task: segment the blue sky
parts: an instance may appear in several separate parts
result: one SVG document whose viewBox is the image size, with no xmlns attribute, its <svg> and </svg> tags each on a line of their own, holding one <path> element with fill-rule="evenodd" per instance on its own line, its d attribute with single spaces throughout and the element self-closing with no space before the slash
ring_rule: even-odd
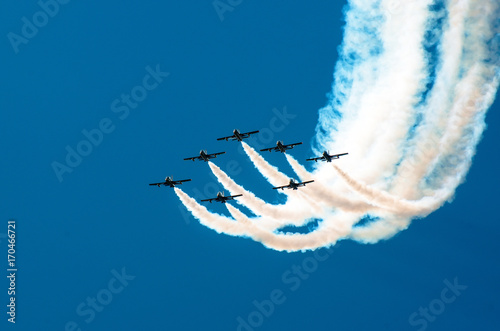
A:
<svg viewBox="0 0 500 331">
<path fill-rule="evenodd" d="M 181 205 L 172 190 L 147 186 L 168 176 L 194 179 L 182 187 L 190 195 L 218 190 L 206 164 L 182 161 L 206 148 L 209 152 L 227 151 L 215 163 L 223 168 L 234 168 L 236 181 L 273 203 L 280 199 L 239 151 L 237 143 L 215 141 L 237 127 L 243 131 L 269 128 L 274 117 L 283 120 L 284 129 L 252 143 L 272 146 L 278 138 L 288 142 L 305 142 L 291 153 L 300 160 L 309 156 L 319 108 L 326 103 L 342 34 L 342 2 L 320 1 L 312 5 L 299 1 L 243 1 L 222 14 L 222 21 L 211 1 L 126 2 L 88 3 L 69 1 L 16 50 L 9 41 L 8 33 L 22 34 L 23 16 L 32 21 L 41 9 L 37 2 L 3 4 L 1 12 L 2 50 L 0 112 L 1 149 L 2 153 L 0 233 L 6 233 L 7 219 L 17 219 L 17 325 L 6 322 L 7 279 L 0 280 L 2 307 L 1 330 L 64 330 L 76 324 L 82 330 L 237 330 L 240 321 L 255 317 L 256 305 L 276 299 L 272 313 L 263 316 L 254 330 L 419 330 L 408 322 L 411 314 L 439 299 L 447 281 L 468 287 L 427 326 L 427 330 L 497 330 L 500 325 L 498 270 L 500 220 L 496 208 L 500 180 L 498 175 L 499 103 L 494 104 L 487 117 L 488 125 L 466 182 L 459 187 L 454 201 L 387 241 L 368 246 L 345 240 L 329 251 L 288 254 L 272 251 L 253 241 L 220 235 L 200 225 Z M 82 132 L 97 129 L 104 122 L 108 132 L 77 165 L 57 178 L 52 164 L 65 162 L 68 147 L 76 150 L 87 139 Z M 121 95 L 134 92 L 147 91 L 144 100 L 121 111 L 114 112 L 112 105 L 126 107 Z M 266 155 L 266 159 L 292 175 L 282 155 Z M 300 280 L 290 278 L 290 272 L 305 263 L 310 269 Z M 87 299 L 98 296 L 111 302 L 92 310 Z M 151 90 L 141 90 L 146 76 L 155 70 L 170 74 L 145 81 Z M 224 213 L 225 208 L 211 204 L 211 210 Z M 6 274 L 5 252 L 0 273 Z M 6 240 L 0 236 L 2 250 L 7 251 Z"/>
</svg>

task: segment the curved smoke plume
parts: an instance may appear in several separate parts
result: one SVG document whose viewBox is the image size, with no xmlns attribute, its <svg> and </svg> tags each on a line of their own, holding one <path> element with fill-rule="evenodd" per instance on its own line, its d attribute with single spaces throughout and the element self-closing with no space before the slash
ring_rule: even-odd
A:
<svg viewBox="0 0 500 331">
<path fill-rule="evenodd" d="M 339 240 L 348 238 L 366 243 L 373 243 L 390 237 L 409 226 L 412 219 L 426 216 L 452 198 L 457 187 L 465 178 L 485 126 L 485 114 L 496 96 L 500 75 L 500 3 L 496 0 L 413 0 L 395 2 L 391 0 L 350 0 L 345 12 L 346 23 L 343 42 L 334 74 L 331 100 L 320 111 L 313 154 L 321 154 L 324 150 L 338 152 L 349 151 L 349 156 L 329 163 L 317 163 L 311 173 L 291 156 L 285 155 L 292 168 L 302 180 L 316 179 L 314 183 L 297 191 L 286 192 L 287 202 L 280 205 L 269 204 L 239 185 L 213 163 L 209 164 L 212 172 L 230 193 L 244 193 L 238 201 L 257 216 L 248 216 L 233 206 L 226 205 L 232 218 L 212 213 L 177 188 L 176 192 L 185 205 L 202 224 L 220 233 L 251 238 L 272 249 L 287 251 L 310 250 L 335 244 Z M 244 142 L 242 147 L 259 172 L 273 185 L 283 185 L 289 179 Z M 286 233 L 280 230 L 287 226 L 305 226 L 312 220 L 319 220 L 317 227 L 307 233 Z"/>
</svg>

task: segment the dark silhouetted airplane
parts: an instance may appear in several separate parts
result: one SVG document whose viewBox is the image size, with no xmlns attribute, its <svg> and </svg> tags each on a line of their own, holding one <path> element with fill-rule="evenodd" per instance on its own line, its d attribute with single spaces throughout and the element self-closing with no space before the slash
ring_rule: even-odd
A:
<svg viewBox="0 0 500 331">
<path fill-rule="evenodd" d="M 214 153 L 212 154 L 208 154 L 206 150 L 201 150 L 200 153 L 200 155 L 195 157 L 186 158 L 183 160 L 190 160 L 194 161 L 197 160 L 201 160 L 206 162 L 210 160 L 211 159 L 216 158 L 218 155 L 225 154 L 225 152 Z"/>
<path fill-rule="evenodd" d="M 229 196 L 224 196 L 224 193 L 222 192 L 218 192 L 216 198 L 213 198 L 201 200 L 202 202 L 206 202 L 207 201 L 211 203 L 213 201 L 222 202 L 220 203 L 225 203 L 229 200 L 234 200 L 234 198 L 242 196 L 242 194 Z"/>
<path fill-rule="evenodd" d="M 172 177 L 166 177 L 164 182 L 156 183 L 152 183 L 148 185 L 153 186 L 157 185 L 159 187 L 162 185 L 172 187 L 176 187 L 174 186 L 179 185 L 185 182 L 191 181 L 191 179 L 180 180 L 174 181 Z"/>
<path fill-rule="evenodd" d="M 301 142 L 292 144 L 284 145 L 282 141 L 278 141 L 276 144 L 276 147 L 267 148 L 265 149 L 261 149 L 261 151 L 270 151 L 268 152 L 274 151 L 284 153 L 286 153 L 286 151 L 291 149 L 295 147 L 294 146 L 300 145 L 303 143 Z"/>
<path fill-rule="evenodd" d="M 305 186 L 306 184 L 314 182 L 314 180 L 302 182 L 296 182 L 295 180 L 291 179 L 288 185 L 276 187 L 273 187 L 273 189 L 280 189 L 284 190 L 285 188 L 290 189 L 296 190 L 300 187 Z"/>
<path fill-rule="evenodd" d="M 324 151 L 322 156 L 321 157 L 306 159 L 306 161 L 313 161 L 317 162 L 319 160 L 323 161 L 330 162 L 335 159 L 339 159 L 340 156 L 348 155 L 348 153 L 337 154 L 333 155 L 329 155 L 329 152 L 325 151 Z"/>
<path fill-rule="evenodd" d="M 255 134 L 259 132 L 260 131 L 253 131 L 244 133 L 240 133 L 239 130 L 235 129 L 234 131 L 233 129 L 233 134 L 234 135 L 220 138 L 216 139 L 218 140 L 226 140 L 226 141 L 230 140 L 235 141 L 233 140 L 241 141 L 246 138 L 248 138 L 253 134 Z"/>
</svg>

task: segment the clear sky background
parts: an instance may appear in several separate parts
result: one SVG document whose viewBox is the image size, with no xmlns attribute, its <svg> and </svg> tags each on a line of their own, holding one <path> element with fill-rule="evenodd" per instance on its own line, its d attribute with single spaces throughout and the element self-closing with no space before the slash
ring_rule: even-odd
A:
<svg viewBox="0 0 500 331">
<path fill-rule="evenodd" d="M 254 330 L 420 330 L 424 324 L 411 325 L 408 318 L 422 306 L 437 309 L 446 280 L 468 287 L 427 324 L 427 330 L 496 330 L 500 329 L 499 252 L 500 218 L 497 211 L 500 181 L 498 174 L 499 102 L 488 112 L 486 130 L 466 182 L 458 188 L 455 200 L 388 241 L 369 246 L 343 240 L 330 251 L 319 249 L 323 262 L 313 252 L 289 254 L 270 250 L 251 240 L 220 235 L 198 223 L 183 207 L 172 190 L 147 186 L 172 174 L 175 179 L 193 178 L 181 188 L 194 197 L 213 195 L 220 188 L 205 163 L 182 161 L 206 148 L 210 152 L 227 151 L 214 162 L 224 169 L 233 169 L 235 180 L 272 203 L 282 200 L 240 152 L 236 142 L 217 142 L 216 138 L 230 134 L 232 130 L 264 130 L 285 110 L 289 115 L 282 130 L 249 142 L 254 146 L 271 147 L 279 138 L 288 143 L 305 142 L 290 153 L 298 159 L 310 158 L 318 109 L 326 103 L 342 34 L 342 1 L 317 1 L 312 5 L 303 1 L 244 1 L 219 16 L 211 1 L 189 1 L 92 3 L 69 1 L 44 23 L 37 2 L 3 2 L 0 12 L 1 49 L 0 142 L 2 156 L 0 226 L 0 330 L 70 330 L 74 324 L 83 330 L 236 330 L 242 319 Z M 7 323 L 7 243 L 4 236 L 9 218 L 17 219 L 17 324 Z M 52 162 L 66 163 L 67 146 L 73 149 L 87 139 L 81 131 L 99 128 L 100 122 L 108 126 L 98 145 L 58 179 Z M 150 88 L 144 100 L 125 109 L 120 95 L 139 91 L 145 76 L 157 67 L 170 75 L 146 81 Z M 9 31 L 21 36 L 24 16 L 33 23 L 33 15 L 43 24 L 15 50 L 8 38 Z M 279 295 L 279 301 L 266 317 L 254 306 Z M 266 159 L 293 176 L 282 155 L 266 154 Z M 309 268 L 301 279 L 291 275 L 295 265 Z M 106 303 L 91 309 L 86 299 L 98 296 Z M 212 204 L 210 210 L 226 214 L 225 207 Z M 113 280 L 124 271 L 129 279 Z M 116 293 L 106 297 L 110 286 Z"/>
</svg>

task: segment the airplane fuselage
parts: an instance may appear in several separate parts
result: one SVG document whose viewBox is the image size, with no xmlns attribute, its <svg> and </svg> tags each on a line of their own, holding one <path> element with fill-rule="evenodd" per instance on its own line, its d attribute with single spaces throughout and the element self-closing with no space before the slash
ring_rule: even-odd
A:
<svg viewBox="0 0 500 331">
<path fill-rule="evenodd" d="M 225 203 L 232 197 L 228 197 L 226 198 L 222 192 L 218 192 L 216 198 L 204 200 L 201 201 L 210 201 L 208 202 L 212 203 L 212 201 L 221 202 L 221 203 Z"/>
<path fill-rule="evenodd" d="M 239 130 L 235 129 L 233 132 L 234 135 L 236 140 L 241 142 L 243 139 L 243 138 L 240 133 Z"/>
<path fill-rule="evenodd" d="M 201 152 L 200 150 L 200 157 L 206 162 L 208 162 L 210 159 L 206 153 L 206 152 L 202 150 Z"/>
<path fill-rule="evenodd" d="M 332 158 L 333 159 L 327 152 L 324 152 L 323 155 L 324 159 L 328 162 L 332 162 Z"/>
<path fill-rule="evenodd" d="M 338 159 L 341 157 L 338 155 L 329 155 L 327 151 L 326 150 L 323 154 L 323 156 L 324 160 L 328 162 L 332 162 L 332 160 Z"/>
<path fill-rule="evenodd" d="M 226 203 L 226 200 L 228 200 L 224 198 L 224 194 L 223 194 L 219 192 L 217 195 L 216 201 L 223 202 L 221 203 Z"/>
<path fill-rule="evenodd" d="M 285 149 L 285 147 L 281 141 L 278 141 L 277 144 L 277 146 L 280 151 L 280 152 L 285 153 L 287 149 L 286 147 Z"/>
</svg>

